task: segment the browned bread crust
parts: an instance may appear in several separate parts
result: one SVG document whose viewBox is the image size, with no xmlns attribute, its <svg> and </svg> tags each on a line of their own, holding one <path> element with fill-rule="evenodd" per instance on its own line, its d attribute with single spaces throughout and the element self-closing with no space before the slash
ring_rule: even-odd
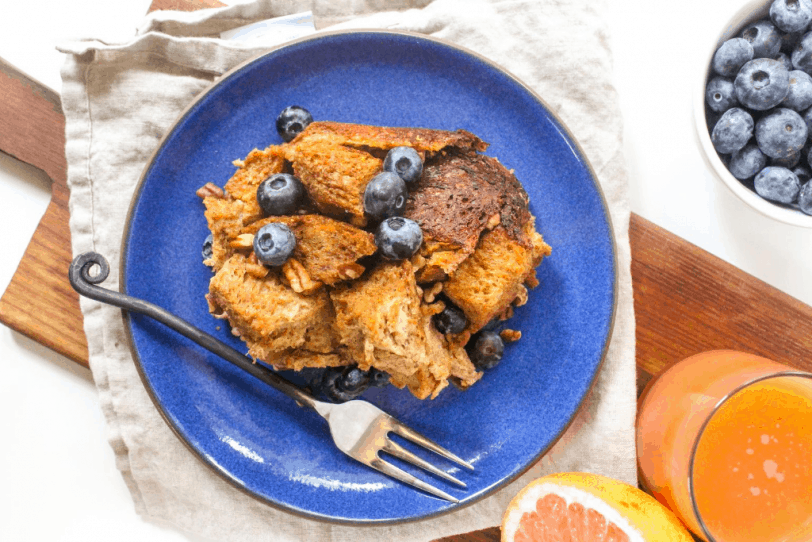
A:
<svg viewBox="0 0 812 542">
<path fill-rule="evenodd" d="M 285 164 L 281 147 L 271 146 L 264 150 L 253 149 L 243 161 L 236 161 L 237 170 L 224 186 L 223 190 L 209 195 L 204 195 L 203 202 L 206 209 L 205 214 L 213 239 L 213 257 L 205 263 L 217 271 L 234 252 L 230 245 L 242 231 L 244 227 L 264 216 L 256 198 L 256 192 L 260 183 L 269 176 L 283 171 Z"/>
<path fill-rule="evenodd" d="M 435 153 L 449 147 L 484 152 L 488 145 L 472 133 L 464 130 L 450 131 L 409 127 L 386 127 L 333 122 L 314 122 L 292 142 L 294 144 L 303 139 L 325 139 L 337 144 L 358 148 L 376 149 L 385 151 L 398 146 L 409 146 L 422 153 Z"/>
<path fill-rule="evenodd" d="M 522 232 L 522 242 L 513 239 L 504 227 L 499 226 L 483 235 L 474 253 L 462 262 L 444 284 L 444 294 L 465 313 L 469 323 L 467 329 L 470 333 L 475 333 L 493 319 L 505 315 L 513 303 L 523 295 L 524 284 L 544 257 L 551 255 L 551 249 L 535 230 L 532 219 L 524 225 Z"/>
<path fill-rule="evenodd" d="M 255 222 L 243 229 L 243 233 L 255 234 L 264 225 L 273 222 L 285 223 L 291 230 L 298 241 L 292 257 L 304 266 L 311 279 L 331 286 L 340 281 L 356 279 L 366 270 L 356 261 L 377 251 L 372 234 L 343 222 L 321 215 L 308 214 L 304 215 L 277 217 L 268 217 Z"/>
<path fill-rule="evenodd" d="M 434 327 L 431 321 L 432 310 L 422 305 L 412 266 L 408 261 L 398 263 L 383 263 L 371 271 L 364 279 L 334 288 L 330 293 L 336 312 L 335 328 L 339 343 L 346 348 L 350 357 L 364 370 L 374 367 L 390 374 L 392 384 L 398 387 L 407 386 L 417 398 L 435 397 L 447 385 L 450 377 L 458 378 L 464 387 L 470 385 L 480 378 L 463 348 L 449 348 L 446 340 Z"/>
<path fill-rule="evenodd" d="M 347 360 L 336 354 L 337 344 L 332 328 L 335 317 L 329 297 L 324 289 L 312 295 L 298 294 L 282 283 L 277 274 L 269 273 L 261 279 L 248 272 L 250 263 L 246 257 L 240 254 L 233 254 L 211 279 L 208 299 L 211 313 L 227 318 L 233 332 L 241 337 L 249 347 L 249 355 L 280 368 L 292 368 L 305 366 L 331 366 L 347 364 Z"/>
<path fill-rule="evenodd" d="M 486 149 L 487 145 L 474 135 L 462 130 L 455 132 L 414 128 L 380 127 L 327 122 L 314 122 L 288 144 L 284 146 L 285 158 L 292 163 L 293 171 L 302 181 L 316 207 L 323 213 L 359 226 L 365 226 L 367 222 L 363 207 L 363 194 L 367 184 L 382 168 L 382 156 L 380 152 L 398 146 L 411 146 L 424 155 L 438 152 L 445 148 L 453 148 L 470 151 Z"/>
<path fill-rule="evenodd" d="M 460 263 L 473 253 L 483 232 L 500 224 L 510 238 L 529 248 L 529 243 L 523 232 L 523 226 L 532 218 L 528 208 L 529 198 L 516 177 L 495 158 L 476 154 L 443 153 L 426 162 L 423 174 L 416 188 L 410 194 L 404 215 L 420 224 L 425 240 L 420 253 L 428 261 L 418 275 L 419 282 L 430 282 L 443 279 L 454 271 Z"/>
</svg>

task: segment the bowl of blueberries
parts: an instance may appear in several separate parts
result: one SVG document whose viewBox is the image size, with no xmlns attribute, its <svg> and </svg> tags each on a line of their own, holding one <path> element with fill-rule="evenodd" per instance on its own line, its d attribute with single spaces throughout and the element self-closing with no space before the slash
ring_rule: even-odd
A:
<svg viewBox="0 0 812 542">
<path fill-rule="evenodd" d="M 701 94 L 697 96 L 696 121 L 700 143 L 710 166 L 719 178 L 742 200 L 761 213 L 785 223 L 812 228 L 812 72 L 812 0 L 759 0 L 749 2 L 732 17 L 710 51 L 704 66 Z"/>
</svg>

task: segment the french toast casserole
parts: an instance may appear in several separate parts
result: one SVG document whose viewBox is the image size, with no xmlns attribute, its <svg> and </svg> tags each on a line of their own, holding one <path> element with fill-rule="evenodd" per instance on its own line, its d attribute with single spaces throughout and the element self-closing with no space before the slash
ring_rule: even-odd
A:
<svg viewBox="0 0 812 542">
<path fill-rule="evenodd" d="M 229 322 L 232 333 L 244 340 L 250 356 L 279 370 L 351 366 L 388 373 L 391 385 L 408 388 L 418 399 L 434 398 L 451 382 L 465 390 L 484 374 L 473 364 L 465 345 L 492 321 L 509 319 L 515 307 L 527 301 L 527 287 L 537 286 L 535 269 L 552 250 L 536 230 L 527 194 L 517 178 L 495 158 L 482 154 L 488 145 L 468 131 L 386 127 L 313 121 L 290 142 L 251 151 L 222 188 L 210 182 L 199 190 L 211 236 L 211 253 L 205 262 L 214 272 L 207 297 L 210 313 Z M 400 260 L 385 259 L 379 253 L 374 232 L 375 222 L 364 210 L 364 193 L 368 183 L 382 171 L 385 156 L 394 147 L 411 147 L 423 162 L 422 174 L 409 190 L 402 216 L 419 224 L 423 239 L 414 255 Z M 283 216 L 268 216 L 257 201 L 259 183 L 277 173 L 288 173 L 300 179 L 307 195 L 294 213 Z M 252 250 L 253 238 L 269 223 L 283 223 L 295 236 L 295 248 L 283 266 L 264 265 Z M 465 327 L 455 333 L 440 333 L 434 318 L 452 304 L 465 314 Z"/>
</svg>

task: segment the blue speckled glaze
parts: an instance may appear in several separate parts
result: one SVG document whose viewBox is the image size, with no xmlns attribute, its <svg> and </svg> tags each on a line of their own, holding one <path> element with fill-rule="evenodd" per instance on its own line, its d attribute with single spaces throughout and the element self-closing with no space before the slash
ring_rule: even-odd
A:
<svg viewBox="0 0 812 542">
<path fill-rule="evenodd" d="M 144 316 L 132 315 L 127 321 L 138 366 L 148 390 L 167 421 L 199 458 L 234 484 L 267 503 L 312 517 L 341 522 L 362 523 L 409 521 L 443 513 L 478 500 L 522 473 L 557 439 L 570 422 L 589 389 L 601 363 L 612 325 L 615 305 L 615 261 L 613 237 L 603 198 L 591 171 L 571 137 L 544 105 L 523 85 L 487 61 L 451 45 L 413 35 L 376 32 L 327 34 L 282 47 L 232 72 L 198 100 L 169 133 L 145 173 L 135 197 L 122 253 L 122 285 L 126 293 L 157 303 L 242 351 L 245 346 L 229 333 L 227 324 L 210 316 L 204 299 L 211 271 L 201 263 L 200 247 L 208 232 L 196 189 L 210 181 L 222 186 L 234 172 L 232 160 L 245 157 L 253 148 L 282 143 L 274 128 L 275 116 L 292 103 L 309 109 L 317 120 L 469 130 L 491 144 L 487 152 L 515 171 L 529 193 L 538 229 L 554 250 L 537 271 L 541 283 L 508 325 L 523 332 L 521 341 L 507 346 L 503 362 L 466 393 L 449 387 L 434 401 L 417 401 L 407 390 L 371 389 L 364 397 L 475 465 L 476 472 L 461 471 L 441 459 L 431 459 L 469 484 L 467 491 L 418 473 L 462 500 L 454 505 L 404 486 L 345 457 L 333 445 L 325 423 L 317 414 L 301 409 L 288 398 Z"/>
</svg>

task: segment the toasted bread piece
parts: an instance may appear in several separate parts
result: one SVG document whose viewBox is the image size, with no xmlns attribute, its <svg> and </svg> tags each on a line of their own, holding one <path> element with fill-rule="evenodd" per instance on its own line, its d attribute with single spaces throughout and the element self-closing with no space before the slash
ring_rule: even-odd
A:
<svg viewBox="0 0 812 542">
<path fill-rule="evenodd" d="M 299 135 L 293 142 L 295 144 L 299 139 L 326 140 L 341 145 L 359 148 L 384 150 L 385 151 L 398 146 L 409 146 L 421 153 L 436 153 L 448 147 L 484 152 L 489 145 L 471 133 L 465 130 L 449 131 L 423 128 L 401 127 L 388 127 L 332 122 L 314 122 L 309 125 L 306 131 Z"/>
<path fill-rule="evenodd" d="M 328 285 L 332 285 L 343 280 L 352 280 L 359 277 L 364 271 L 364 267 L 357 263 L 358 259 L 374 254 L 377 248 L 374 242 L 374 235 L 343 222 L 321 215 L 308 214 L 292 216 L 268 217 L 255 222 L 245 228 L 242 232 L 254 234 L 264 225 L 273 222 L 285 223 L 292 231 L 298 243 L 292 256 L 303 265 L 312 279 Z"/>
<path fill-rule="evenodd" d="M 462 130 L 455 132 L 414 128 L 395 128 L 324 122 L 314 122 L 293 140 L 284 147 L 285 158 L 292 163 L 294 173 L 302 180 L 312 201 L 321 212 L 333 217 L 347 221 L 357 226 L 365 226 L 367 222 L 363 206 L 363 194 L 367 184 L 382 169 L 382 159 L 388 149 L 398 146 L 411 146 L 425 157 L 450 147 L 471 152 L 484 149 L 488 146 L 474 135 Z"/>
<path fill-rule="evenodd" d="M 253 149 L 244 160 L 234 162 L 239 168 L 227 182 L 224 187 L 225 192 L 233 199 L 238 199 L 256 208 L 258 213 L 261 214 L 256 198 L 257 189 L 260 183 L 271 175 L 285 171 L 284 149 L 280 146 L 270 146 L 263 150 Z"/>
<path fill-rule="evenodd" d="M 483 235 L 474 253 L 460 264 L 456 270 L 445 283 L 444 290 L 445 295 L 464 312 L 469 322 L 467 330 L 473 333 L 480 329 L 494 318 L 503 315 L 515 300 L 523 295 L 524 283 L 544 257 L 550 255 L 552 249 L 543 240 L 542 236 L 535 231 L 533 220 L 529 220 L 522 231 L 522 242 L 513 239 L 504 227 L 499 226 Z"/>
<path fill-rule="evenodd" d="M 415 189 L 410 193 L 404 215 L 420 224 L 424 237 L 420 253 L 427 261 L 417 274 L 420 283 L 442 280 L 454 271 L 475 249 L 483 231 L 500 225 L 511 238 L 524 243 L 522 229 L 531 217 L 528 208 L 529 198 L 519 182 L 496 158 L 482 155 L 453 153 L 444 153 L 426 162 L 423 174 Z"/>
<path fill-rule="evenodd" d="M 367 183 L 382 169 L 382 160 L 364 151 L 340 145 L 328 140 L 305 140 L 291 142 L 287 148 L 287 157 L 292 162 L 294 173 L 301 180 L 314 204 L 322 213 L 351 223 L 357 226 L 364 226 L 366 222 L 363 205 L 363 194 Z"/>
<path fill-rule="evenodd" d="M 332 328 L 335 317 L 329 296 L 323 289 L 310 296 L 298 294 L 283 284 L 276 273 L 269 273 L 261 279 L 252 275 L 247 269 L 250 264 L 245 256 L 234 253 L 210 280 L 208 299 L 211 313 L 228 319 L 234 333 L 239 335 L 249 347 L 249 355 L 273 365 L 294 366 L 298 362 L 286 359 L 295 351 L 309 353 L 314 357 L 323 357 L 322 366 L 340 364 L 335 353 L 337 344 Z"/>
<path fill-rule="evenodd" d="M 407 386 L 417 398 L 435 397 L 448 383 L 449 378 L 457 378 L 467 387 L 480 377 L 462 348 L 448 348 L 446 340 L 434 327 L 431 320 L 431 310 L 421 303 L 411 262 L 405 261 L 400 263 L 384 262 L 356 282 L 340 285 L 329 292 L 336 312 L 335 328 L 338 340 L 361 369 L 368 370 L 371 366 L 391 374 L 391 383 L 398 387 Z"/>
<path fill-rule="evenodd" d="M 223 195 L 204 197 L 203 202 L 206 209 L 205 215 L 213 238 L 212 249 L 213 257 L 205 263 L 217 271 L 235 251 L 229 245 L 242 231 L 245 226 L 257 220 L 261 219 L 264 215 L 256 199 L 256 192 L 259 184 L 269 176 L 283 171 L 285 166 L 281 147 L 272 146 L 262 151 L 255 149 L 241 162 L 236 162 L 238 169 L 225 185 Z"/>
</svg>

